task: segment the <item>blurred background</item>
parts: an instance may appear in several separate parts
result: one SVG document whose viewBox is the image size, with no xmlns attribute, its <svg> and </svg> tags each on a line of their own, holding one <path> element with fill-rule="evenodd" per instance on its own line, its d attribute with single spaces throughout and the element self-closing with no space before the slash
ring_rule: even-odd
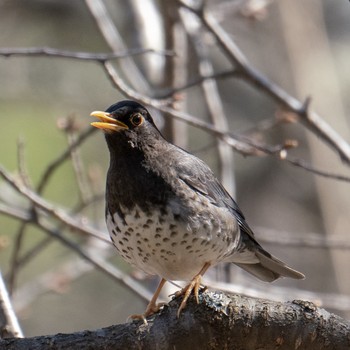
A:
<svg viewBox="0 0 350 350">
<path fill-rule="evenodd" d="M 175 107 L 216 126 L 269 145 L 282 144 L 287 140 L 296 140 L 299 146 L 287 152 L 318 169 L 350 177 L 349 168 L 325 142 L 296 121 L 294 116 L 285 117 L 285 113 L 267 94 L 232 74 L 202 84 L 197 78 L 232 70 L 233 66 L 196 16 L 180 6 L 179 1 L 69 0 L 1 0 L 0 5 L 0 48 L 45 47 L 90 53 L 125 52 L 131 49 L 171 50 L 176 56 L 152 53 L 111 60 L 114 67 L 125 83 L 140 93 L 156 99 L 165 96 L 176 97 Z M 150 109 L 166 137 L 206 161 L 235 198 L 261 243 L 269 251 L 307 275 L 304 281 L 280 280 L 269 286 L 256 280 L 234 266 L 214 268 L 207 276 L 208 286 L 279 300 L 308 299 L 343 317 L 350 318 L 350 281 L 347 270 L 350 262 L 349 214 L 350 210 L 350 182 L 324 178 L 273 156 L 244 156 L 209 133 Z M 30 202 L 0 179 L 0 268 L 12 295 L 15 311 L 26 336 L 91 329 L 124 322 L 129 314 L 144 312 L 147 299 L 91 265 L 68 246 L 67 240 L 144 286 L 153 293 L 157 280 L 134 270 L 121 259 L 110 245 L 68 228 L 49 214 L 39 213 L 54 231 L 66 239 L 66 244 L 33 224 L 19 220 L 20 215 L 8 213 L 11 208 L 21 213 L 30 213 Z M 305 0 L 301 3 L 290 0 L 218 0 L 206 2 L 206 9 L 244 53 L 252 66 L 301 101 L 311 96 L 311 107 L 345 140 L 350 141 L 349 60 L 350 4 L 347 0 L 331 1 Z M 82 135 L 90 130 L 90 112 L 103 109 L 125 97 L 114 87 L 100 62 L 43 56 L 6 56 L 0 52 L 0 164 L 17 179 L 36 191 L 49 167 Z M 89 136 L 56 167 L 40 194 L 47 202 L 108 238 L 104 222 L 104 191 L 108 154 L 102 133 L 90 132 Z M 180 91 L 175 90 L 195 81 L 195 85 Z M 189 5 L 198 6 L 200 1 L 188 1 Z"/>
</svg>

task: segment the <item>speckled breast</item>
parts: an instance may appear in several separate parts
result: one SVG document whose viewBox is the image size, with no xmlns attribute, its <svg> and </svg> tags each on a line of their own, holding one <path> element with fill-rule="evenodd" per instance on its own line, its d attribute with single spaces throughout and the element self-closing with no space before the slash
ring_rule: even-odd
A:
<svg viewBox="0 0 350 350">
<path fill-rule="evenodd" d="M 146 213 L 136 206 L 131 211 L 121 207 L 122 215 L 115 213 L 112 217 L 111 213 L 107 213 L 106 219 L 108 230 L 114 245 L 125 260 L 145 272 L 151 274 L 156 274 L 168 280 L 190 280 L 199 272 L 205 263 L 209 262 L 213 265 L 226 259 L 238 244 L 237 224 L 232 219 L 232 215 L 225 209 L 218 209 L 207 212 L 196 212 L 195 214 L 182 217 L 174 213 L 171 207 L 162 212 L 155 210 L 151 213 Z"/>
</svg>

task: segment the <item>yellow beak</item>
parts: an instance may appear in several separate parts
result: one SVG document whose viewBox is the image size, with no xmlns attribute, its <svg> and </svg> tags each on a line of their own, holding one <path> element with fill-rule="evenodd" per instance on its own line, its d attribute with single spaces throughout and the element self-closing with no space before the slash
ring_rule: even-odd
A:
<svg viewBox="0 0 350 350">
<path fill-rule="evenodd" d="M 114 131 L 119 132 L 117 131 L 128 129 L 127 125 L 111 117 L 110 113 L 108 113 L 100 111 L 94 111 L 89 115 L 97 118 L 101 121 L 99 122 L 92 122 L 91 125 L 97 128 L 102 129 L 108 132 L 109 131 Z"/>
</svg>

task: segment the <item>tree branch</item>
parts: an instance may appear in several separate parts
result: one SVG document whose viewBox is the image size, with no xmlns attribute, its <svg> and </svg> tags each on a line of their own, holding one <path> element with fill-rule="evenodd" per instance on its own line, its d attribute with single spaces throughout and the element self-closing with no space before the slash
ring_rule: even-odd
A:
<svg viewBox="0 0 350 350">
<path fill-rule="evenodd" d="M 287 139 L 286 144 L 274 145 L 267 145 L 256 141 L 243 135 L 238 135 L 234 133 L 221 130 L 206 122 L 187 113 L 167 107 L 168 102 L 165 100 L 156 100 L 142 94 L 126 85 L 110 62 L 105 62 L 103 65 L 108 76 L 113 85 L 121 92 L 129 98 L 133 99 L 141 103 L 157 109 L 164 113 L 187 123 L 214 135 L 228 144 L 238 152 L 246 156 L 250 155 L 268 155 L 277 157 L 277 159 L 288 162 L 290 164 L 303 169 L 320 176 L 346 182 L 350 182 L 350 177 L 318 169 L 309 164 L 304 160 L 293 157 L 287 156 L 287 149 L 292 148 Z"/>
<path fill-rule="evenodd" d="M 196 10 L 186 4 L 181 0 L 177 0 L 181 5 L 196 14 L 206 28 L 215 38 L 223 51 L 235 67 L 237 71 L 236 76 L 241 78 L 250 84 L 268 95 L 275 101 L 288 110 L 296 114 L 301 122 L 310 130 L 324 141 L 335 150 L 343 161 L 350 165 L 350 145 L 327 123 L 316 113 L 307 109 L 309 99 L 306 99 L 306 102 L 301 102 L 290 95 L 279 86 L 271 81 L 252 66 L 248 60 L 240 49 L 220 25 L 212 14 L 202 8 Z"/>
<path fill-rule="evenodd" d="M 144 95 L 127 86 L 119 76 L 109 60 L 120 57 L 128 56 L 128 54 L 141 54 L 151 52 L 172 56 L 171 52 L 163 51 L 159 52 L 151 49 L 137 49 L 122 53 L 100 53 L 96 54 L 84 52 L 76 52 L 47 48 L 5 48 L 0 50 L 0 56 L 10 57 L 14 55 L 33 56 L 53 56 L 84 60 L 89 60 L 102 63 L 105 71 L 114 86 L 121 92 L 128 97 L 155 108 L 173 117 L 213 134 L 231 146 L 238 152 L 246 156 L 251 155 L 259 156 L 264 155 L 272 155 L 295 166 L 320 176 L 350 183 L 350 177 L 315 168 L 302 159 L 286 156 L 286 144 L 271 146 L 257 142 L 245 136 L 219 130 L 210 124 L 183 112 L 167 107 L 172 100 L 165 95 L 162 99 L 155 99 Z M 310 129 L 338 151 L 343 161 L 350 162 L 350 145 L 321 118 L 313 112 L 308 111 L 308 99 L 302 103 L 288 95 L 284 90 L 270 82 L 258 72 L 248 65 L 249 69 L 242 76 L 242 67 L 247 67 L 242 64 L 239 68 L 205 77 L 200 78 L 195 82 L 198 84 L 208 79 L 224 77 L 230 75 L 243 78 L 249 76 L 246 80 L 254 85 L 258 84 L 261 89 L 268 93 L 284 107 L 304 120 L 308 120 L 308 124 Z M 38 192 L 41 192 L 51 174 L 54 172 L 55 168 L 70 156 L 70 152 L 95 130 L 90 128 L 86 132 L 81 134 L 75 143 L 68 149 L 53 164 L 49 165 L 38 187 Z M 233 59 L 241 57 L 243 63 L 249 64 L 246 59 L 236 46 L 231 54 Z M 276 91 L 271 86 L 276 86 Z M 185 6 L 195 12 L 192 8 Z M 222 40 L 226 42 L 225 36 Z M 227 34 L 221 29 L 223 33 Z"/>
<path fill-rule="evenodd" d="M 0 48 L 0 56 L 8 57 L 15 56 L 49 56 L 62 58 L 66 58 L 99 62 L 103 62 L 114 59 L 140 55 L 152 53 L 167 56 L 173 56 L 174 53 L 167 51 L 163 51 L 151 49 L 135 49 L 125 50 L 115 53 L 96 53 L 76 51 L 63 50 L 54 48 L 44 47 L 21 47 L 19 48 Z"/>
<path fill-rule="evenodd" d="M 226 295 L 220 292 L 205 292 L 200 294 L 200 304 L 197 304 L 192 296 L 186 307 L 178 319 L 175 314 L 182 298 L 173 300 L 158 313 L 149 319 L 147 324 L 137 321 L 131 323 L 112 326 L 94 331 L 85 331 L 69 334 L 60 334 L 23 339 L 0 340 L 0 347 L 5 350 L 15 349 L 20 350 L 29 348 L 33 350 L 90 348 L 99 349 L 228 349 L 273 349 L 277 348 L 286 349 L 310 350 L 331 349 L 347 349 L 350 345 L 349 333 L 350 329 L 350 323 L 308 302 L 296 301 L 281 303 L 260 299 L 253 299 L 235 295 Z"/>
<path fill-rule="evenodd" d="M 0 339 L 2 338 L 23 337 L 23 335 L 17 319 L 13 310 L 5 284 L 2 277 L 2 275 L 0 272 Z"/>
</svg>

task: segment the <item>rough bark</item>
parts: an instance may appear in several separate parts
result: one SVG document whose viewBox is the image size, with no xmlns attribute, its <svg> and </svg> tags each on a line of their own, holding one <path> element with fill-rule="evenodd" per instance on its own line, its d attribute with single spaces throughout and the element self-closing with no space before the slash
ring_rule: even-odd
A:
<svg viewBox="0 0 350 350">
<path fill-rule="evenodd" d="M 316 306 L 312 303 L 303 301 L 295 301 L 282 303 L 259 299 L 255 299 L 234 295 L 227 295 L 220 292 L 205 292 L 200 295 L 200 304 L 196 304 L 192 297 L 178 320 L 175 314 L 179 305 L 179 299 L 174 299 L 157 314 L 148 320 L 148 324 L 144 324 L 140 321 L 112 326 L 92 331 L 85 331 L 69 334 L 60 334 L 20 339 L 8 339 L 0 341 L 0 349 L 41 349 L 190 349 L 240 349 L 244 350 L 255 349 L 305 349 L 309 350 L 318 349 L 350 349 L 350 323 Z"/>
</svg>

